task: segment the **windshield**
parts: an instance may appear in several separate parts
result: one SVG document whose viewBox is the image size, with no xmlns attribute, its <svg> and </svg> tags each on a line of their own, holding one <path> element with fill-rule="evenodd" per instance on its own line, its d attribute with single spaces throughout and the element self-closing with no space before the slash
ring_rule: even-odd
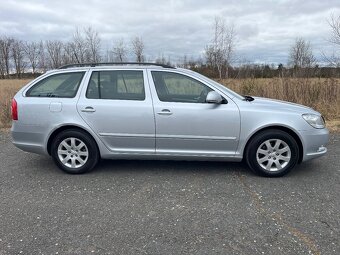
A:
<svg viewBox="0 0 340 255">
<path fill-rule="evenodd" d="M 207 77 L 196 72 L 189 70 L 185 69 L 183 70 L 188 71 L 195 74 L 197 76 L 203 80 L 217 87 L 228 94 L 231 95 L 231 98 L 235 98 L 235 97 L 241 100 L 244 100 L 245 98 L 232 90 L 217 82 Z"/>
</svg>

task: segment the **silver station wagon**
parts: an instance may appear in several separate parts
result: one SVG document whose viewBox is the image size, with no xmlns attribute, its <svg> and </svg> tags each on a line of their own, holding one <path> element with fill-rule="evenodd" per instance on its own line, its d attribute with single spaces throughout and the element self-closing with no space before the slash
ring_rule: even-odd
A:
<svg viewBox="0 0 340 255">
<path fill-rule="evenodd" d="M 16 94 L 12 102 L 12 136 L 14 145 L 25 151 L 41 154 L 51 155 L 58 167 L 68 173 L 75 174 L 84 173 L 94 168 L 100 158 L 109 159 L 157 159 L 245 161 L 253 171 L 260 175 L 272 177 L 281 176 L 287 173 L 298 163 L 324 155 L 327 151 L 326 146 L 329 134 L 321 114 L 308 107 L 281 101 L 240 95 L 213 80 L 189 70 L 150 63 L 107 63 L 95 64 L 91 63 L 65 66 L 48 72 L 29 83 Z"/>
</svg>

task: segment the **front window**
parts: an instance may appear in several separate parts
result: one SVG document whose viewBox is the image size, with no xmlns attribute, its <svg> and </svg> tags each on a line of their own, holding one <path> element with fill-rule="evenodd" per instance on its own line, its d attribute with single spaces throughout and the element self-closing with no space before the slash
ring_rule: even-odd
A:
<svg viewBox="0 0 340 255">
<path fill-rule="evenodd" d="M 235 97 L 241 100 L 242 100 L 246 99 L 241 95 L 240 95 L 234 91 L 219 83 L 211 79 L 196 72 L 190 70 L 186 70 L 186 71 L 191 73 L 197 76 L 201 79 L 208 83 L 214 85 L 212 86 L 216 86 L 223 91 L 231 96 L 231 98 L 233 98 Z"/>
<path fill-rule="evenodd" d="M 195 103 L 205 103 L 206 97 L 207 95 L 212 89 L 200 82 L 190 77 L 180 74 L 171 72 L 155 71 L 151 71 L 158 97 L 160 101 L 169 102 Z"/>
</svg>

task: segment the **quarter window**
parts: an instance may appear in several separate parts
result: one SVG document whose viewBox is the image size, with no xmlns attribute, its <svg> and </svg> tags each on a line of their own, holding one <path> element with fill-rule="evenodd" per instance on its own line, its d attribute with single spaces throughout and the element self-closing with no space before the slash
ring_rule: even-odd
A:
<svg viewBox="0 0 340 255">
<path fill-rule="evenodd" d="M 171 102 L 196 103 L 205 103 L 206 97 L 208 93 L 213 90 L 201 82 L 200 82 L 190 77 L 181 74 L 169 72 L 152 71 L 152 75 L 153 79 L 156 89 L 160 101 Z"/>
<path fill-rule="evenodd" d="M 26 96 L 29 97 L 52 97 L 67 98 L 71 98 L 75 97 L 76 93 L 84 75 L 84 72 L 71 72 L 69 73 L 64 73 L 52 75 L 40 81 L 33 86 L 27 91 Z"/>
<path fill-rule="evenodd" d="M 86 94 L 86 97 L 90 99 L 101 99 L 124 100 L 145 100 L 145 93 L 144 86 L 143 71 L 121 70 L 115 71 L 97 71 L 93 72 L 90 80 Z"/>
</svg>

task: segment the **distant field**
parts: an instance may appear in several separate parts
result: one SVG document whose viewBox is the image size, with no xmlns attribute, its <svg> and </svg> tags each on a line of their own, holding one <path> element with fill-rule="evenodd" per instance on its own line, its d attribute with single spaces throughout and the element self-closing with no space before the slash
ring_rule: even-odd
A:
<svg viewBox="0 0 340 255">
<path fill-rule="evenodd" d="M 334 79 L 328 78 L 322 79 L 312 78 L 314 79 L 298 78 L 276 78 L 272 79 L 228 79 L 221 82 L 229 88 L 241 94 L 245 94 L 278 99 L 297 103 L 309 106 L 321 112 L 327 120 L 333 120 L 330 124 L 331 128 L 340 130 L 340 79 Z M 15 79 L 11 80 L 0 80 L 0 127 L 8 127 L 10 124 L 10 111 L 11 99 L 14 95 L 23 85 L 27 84 L 31 80 L 22 80 Z"/>
</svg>

